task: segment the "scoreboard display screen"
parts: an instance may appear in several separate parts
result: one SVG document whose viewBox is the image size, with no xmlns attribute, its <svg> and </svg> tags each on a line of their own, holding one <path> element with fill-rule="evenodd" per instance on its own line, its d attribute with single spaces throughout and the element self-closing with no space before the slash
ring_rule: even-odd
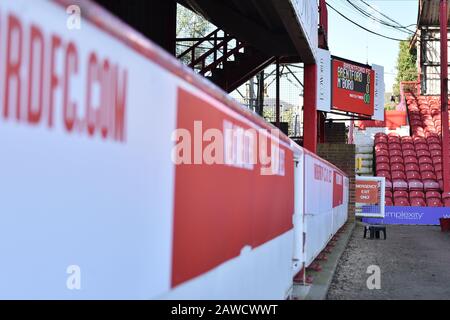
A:
<svg viewBox="0 0 450 320">
<path fill-rule="evenodd" d="M 375 72 L 370 66 L 354 62 L 339 58 L 333 57 L 332 62 L 332 99 L 331 103 L 333 109 L 360 114 L 373 116 L 374 111 L 375 76 Z"/>
</svg>

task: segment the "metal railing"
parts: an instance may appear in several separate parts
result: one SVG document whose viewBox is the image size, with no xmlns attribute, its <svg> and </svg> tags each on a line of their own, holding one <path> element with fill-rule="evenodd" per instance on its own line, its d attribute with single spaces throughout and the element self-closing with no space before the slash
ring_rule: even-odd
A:
<svg viewBox="0 0 450 320">
<path fill-rule="evenodd" d="M 182 59 L 190 55 L 188 66 L 196 70 L 201 74 L 204 75 L 209 72 L 218 67 L 223 67 L 224 62 L 231 60 L 231 57 L 241 51 L 244 47 L 244 43 L 238 40 L 219 28 L 218 28 L 202 38 L 178 38 L 176 42 L 191 42 L 196 41 L 194 44 L 177 56 L 178 59 Z M 204 45 L 209 45 L 209 47 L 204 48 Z"/>
</svg>

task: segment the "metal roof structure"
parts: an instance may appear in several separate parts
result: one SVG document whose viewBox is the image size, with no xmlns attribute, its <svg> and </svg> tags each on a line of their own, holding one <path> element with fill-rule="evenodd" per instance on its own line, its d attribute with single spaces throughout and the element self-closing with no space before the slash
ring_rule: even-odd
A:
<svg viewBox="0 0 450 320">
<path fill-rule="evenodd" d="M 291 1 L 281 0 L 178 0 L 179 3 L 196 12 L 214 24 L 218 26 L 242 40 L 252 44 L 264 53 L 274 56 L 300 56 L 302 62 L 309 63 L 314 63 L 314 54 L 308 46 L 308 41 L 301 26 L 299 24 Z"/>
<path fill-rule="evenodd" d="M 435 26 L 438 27 L 439 25 L 439 10 L 440 0 L 419 0 L 419 9 L 417 27 Z M 449 22 L 450 20 L 450 5 L 448 10 Z M 449 0 L 446 1 L 449 3 Z"/>
</svg>

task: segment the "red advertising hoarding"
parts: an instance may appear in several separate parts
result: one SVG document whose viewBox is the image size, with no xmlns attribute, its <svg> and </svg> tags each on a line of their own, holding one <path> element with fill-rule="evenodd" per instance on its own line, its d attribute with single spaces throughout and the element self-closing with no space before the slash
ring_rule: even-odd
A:
<svg viewBox="0 0 450 320">
<path fill-rule="evenodd" d="M 339 58 L 333 57 L 332 60 L 332 108 L 338 110 L 372 116 L 374 113 L 375 79 L 375 72 L 370 66 L 354 62 Z"/>
<path fill-rule="evenodd" d="M 248 168 L 237 168 L 230 165 L 186 164 L 177 165 L 175 171 L 175 192 L 172 285 L 174 286 L 198 276 L 239 255 L 243 247 L 248 246 L 255 248 L 292 229 L 292 214 L 294 210 L 294 169 L 293 152 L 281 143 L 281 152 L 285 155 L 282 173 L 268 176 L 261 174 L 260 163 Z M 181 88 L 178 93 L 178 114 L 177 127 L 195 132 L 194 125 L 196 121 L 202 120 L 202 130 L 224 127 L 224 121 L 231 124 L 238 130 L 251 130 L 251 123 L 225 113 L 209 101 L 203 99 Z M 248 190 L 253 190 L 259 196 L 257 201 L 249 201 Z M 194 147 L 190 154 L 195 156 Z M 261 142 L 256 141 L 256 146 Z"/>
<path fill-rule="evenodd" d="M 333 178 L 333 208 L 334 208 L 343 204 L 343 175 L 341 174 L 336 171 L 334 171 Z"/>
</svg>

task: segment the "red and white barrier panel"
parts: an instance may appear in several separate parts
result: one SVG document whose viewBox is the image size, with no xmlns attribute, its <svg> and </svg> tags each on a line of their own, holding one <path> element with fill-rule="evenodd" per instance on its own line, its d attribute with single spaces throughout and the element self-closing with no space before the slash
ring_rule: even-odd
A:
<svg viewBox="0 0 450 320">
<path fill-rule="evenodd" d="M 0 298 L 47 298 L 70 299 L 114 298 L 165 299 L 286 298 L 292 284 L 292 277 L 326 240 L 345 220 L 347 211 L 333 211 L 347 203 L 346 178 L 339 170 L 319 158 L 308 155 L 284 136 L 278 134 L 260 118 L 241 108 L 221 91 L 208 83 L 125 25 L 89 1 L 75 1 L 81 11 L 81 28 L 69 28 L 67 21 L 75 11 L 66 9 L 73 1 L 38 1 L 17 0 L 0 2 L 0 71 L 0 125 L 0 146 L 2 150 L 2 165 L 0 169 L 0 249 L 3 258 L 0 267 Z M 318 197 L 307 190 L 318 187 L 320 196 L 335 189 L 337 205 L 333 207 L 333 199 L 321 200 L 327 207 L 316 207 L 308 197 Z M 315 166 L 327 168 L 321 181 L 314 175 Z M 304 219 L 304 212 L 314 215 L 314 219 Z M 306 225 L 306 252 L 302 242 Z"/>
<path fill-rule="evenodd" d="M 349 185 L 349 181 L 343 172 L 313 154 L 308 152 L 305 156 L 305 210 L 306 248 L 305 263 L 307 267 L 325 247 L 328 242 L 337 231 L 344 224 L 347 219 L 348 207 Z"/>
</svg>

